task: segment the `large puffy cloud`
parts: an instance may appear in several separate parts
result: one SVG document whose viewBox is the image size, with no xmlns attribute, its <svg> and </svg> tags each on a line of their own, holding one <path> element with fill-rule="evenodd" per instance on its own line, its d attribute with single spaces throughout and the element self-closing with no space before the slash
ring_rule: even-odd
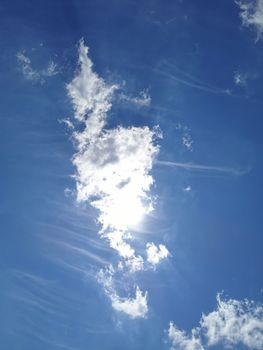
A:
<svg viewBox="0 0 263 350">
<path fill-rule="evenodd" d="M 72 161 L 76 169 L 75 177 L 77 190 L 77 200 L 81 202 L 85 201 L 98 210 L 98 222 L 100 226 L 99 234 L 109 242 L 110 246 L 118 252 L 120 259 L 115 270 L 112 266 L 106 275 L 98 278 L 112 301 L 112 305 L 115 310 L 124 312 L 132 318 L 145 317 L 148 309 L 147 304 L 147 293 L 143 294 L 137 286 L 135 293 L 135 298 L 120 298 L 117 293 L 114 281 L 114 275 L 119 272 L 130 273 L 145 269 L 143 257 L 132 246 L 132 229 L 144 216 L 153 210 L 150 190 L 153 183 L 153 179 L 150 173 L 155 158 L 158 153 L 159 148 L 155 141 L 160 135 L 158 128 L 140 127 L 130 127 L 126 128 L 119 126 L 115 128 L 106 128 L 107 120 L 107 114 L 111 107 L 115 91 L 119 86 L 108 84 L 94 72 L 92 62 L 88 56 L 88 50 L 82 39 L 79 44 L 79 56 L 78 67 L 75 77 L 67 86 L 68 94 L 72 102 L 76 119 L 85 127 L 80 130 L 77 124 L 72 135 L 76 143 L 77 151 L 73 157 Z M 160 245 L 158 250 L 150 258 L 156 265 L 166 254 L 165 247 Z"/>
<path fill-rule="evenodd" d="M 257 33 L 257 39 L 261 38 L 261 37 L 263 33 L 263 0 L 239 0 L 241 1 L 236 1 L 236 2 L 240 9 L 240 16 L 242 20 L 242 24 L 245 26 L 253 26 Z"/>
<path fill-rule="evenodd" d="M 172 345 L 171 349 L 186 350 L 198 350 L 210 348 L 211 346 L 220 345 L 225 348 L 233 348 L 236 346 L 242 346 L 248 349 L 259 350 L 263 349 L 263 307 L 252 301 L 231 299 L 227 300 L 222 300 L 219 294 L 217 297 L 217 310 L 202 316 L 199 327 L 192 329 L 192 336 L 187 336 L 185 332 L 178 330 L 176 326 L 171 322 L 168 329 L 168 337 Z"/>
</svg>

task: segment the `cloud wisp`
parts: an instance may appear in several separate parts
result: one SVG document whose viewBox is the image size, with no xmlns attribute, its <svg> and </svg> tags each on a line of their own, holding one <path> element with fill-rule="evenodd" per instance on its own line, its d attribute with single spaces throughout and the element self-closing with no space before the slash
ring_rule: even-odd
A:
<svg viewBox="0 0 263 350">
<path fill-rule="evenodd" d="M 114 92 L 120 88 L 116 85 L 109 85 L 93 71 L 93 64 L 88 55 L 88 49 L 82 39 L 79 44 L 79 56 L 78 69 L 73 79 L 67 86 L 68 94 L 72 102 L 75 113 L 75 119 L 85 127 L 80 130 L 75 128 L 72 135 L 77 149 L 72 161 L 76 169 L 75 177 L 77 190 L 77 201 L 88 203 L 98 211 L 97 221 L 100 226 L 99 235 L 108 242 L 111 248 L 117 251 L 120 259 L 116 267 L 108 266 L 101 270 L 98 279 L 102 284 L 112 303 L 114 309 L 125 313 L 133 318 L 146 316 L 148 308 L 147 303 L 147 292 L 143 293 L 136 285 L 134 298 L 119 296 L 114 281 L 115 273 L 132 273 L 145 269 L 144 258 L 132 245 L 132 231 L 145 215 L 149 214 L 154 209 L 150 194 L 150 190 L 153 183 L 153 179 L 150 173 L 155 158 L 159 150 L 156 139 L 161 136 L 157 128 L 151 130 L 148 126 L 126 128 L 119 126 L 115 128 L 107 128 L 107 114 L 111 109 Z"/>
<path fill-rule="evenodd" d="M 263 0 L 254 0 L 250 1 L 246 0 L 240 0 L 235 2 L 238 6 L 240 10 L 240 16 L 242 21 L 242 25 L 246 27 L 252 27 L 256 32 L 256 36 L 257 34 L 256 40 L 258 40 L 262 38 L 263 30 Z"/>
<path fill-rule="evenodd" d="M 171 344 L 171 350 L 203 350 L 215 346 L 220 345 L 226 348 L 233 348 L 237 346 L 243 346 L 249 349 L 258 350 L 263 348 L 263 306 L 252 301 L 246 300 L 237 300 L 233 299 L 225 300 L 218 293 L 217 298 L 217 309 L 211 312 L 206 315 L 202 315 L 199 326 L 191 330 L 191 335 L 187 335 L 185 332 L 180 330 L 171 322 L 167 332 L 169 340 Z"/>
<path fill-rule="evenodd" d="M 35 69 L 33 68 L 31 60 L 27 54 L 23 51 L 17 53 L 16 57 L 20 68 L 23 75 L 24 75 L 25 79 L 30 81 L 35 84 L 39 82 L 42 86 L 44 84 L 47 77 L 51 77 L 56 75 L 59 73 L 56 62 L 50 60 L 46 68 L 41 70 Z"/>
<path fill-rule="evenodd" d="M 231 175 L 235 175 L 239 176 L 247 174 L 249 171 L 249 169 L 243 170 L 236 168 L 227 167 L 221 166 L 214 166 L 198 164 L 190 163 L 179 162 L 167 161 L 157 160 L 156 163 L 160 165 L 165 166 L 177 168 L 181 168 L 187 170 L 202 171 L 219 173 L 223 173 Z"/>
<path fill-rule="evenodd" d="M 217 87 L 197 78 L 191 74 L 180 69 L 175 65 L 171 64 L 167 62 L 164 62 L 158 67 L 154 70 L 156 73 L 168 79 L 173 82 L 184 85 L 188 87 L 192 88 L 206 92 L 219 95 L 232 95 L 232 91 L 228 89 L 224 89 Z"/>
<path fill-rule="evenodd" d="M 125 102 L 126 103 L 132 104 L 139 107 L 149 107 L 151 103 L 151 97 L 148 92 L 147 90 L 142 90 L 139 94 L 139 95 L 134 97 L 123 93 L 121 93 L 119 97 L 121 101 Z"/>
</svg>

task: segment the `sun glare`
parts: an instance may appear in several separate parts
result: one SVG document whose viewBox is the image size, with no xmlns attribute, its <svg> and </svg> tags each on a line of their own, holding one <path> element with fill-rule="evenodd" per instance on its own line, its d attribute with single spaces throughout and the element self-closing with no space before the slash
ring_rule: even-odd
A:
<svg viewBox="0 0 263 350">
<path fill-rule="evenodd" d="M 133 228 L 140 223 L 146 213 L 147 214 L 150 210 L 149 206 L 143 204 L 143 198 L 134 191 L 130 189 L 122 189 L 117 191 L 106 199 L 107 203 L 103 202 L 104 210 L 100 218 L 104 228 L 110 227 L 115 229 L 124 231 L 130 228 Z"/>
</svg>

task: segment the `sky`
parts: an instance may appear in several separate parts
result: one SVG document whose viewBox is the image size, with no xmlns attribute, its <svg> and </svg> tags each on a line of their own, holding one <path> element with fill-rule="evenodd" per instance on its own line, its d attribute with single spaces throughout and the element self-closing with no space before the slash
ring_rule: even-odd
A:
<svg viewBox="0 0 263 350">
<path fill-rule="evenodd" d="M 0 315 L 0 348 L 4 350 L 140 350 L 251 350 L 263 350 L 263 242 L 262 229 L 263 165 L 262 116 L 263 94 L 263 1 L 259 0 L 162 0 L 76 0 L 36 1 L 1 0 L 0 7 L 1 134 L 0 141 L 1 172 Z"/>
</svg>

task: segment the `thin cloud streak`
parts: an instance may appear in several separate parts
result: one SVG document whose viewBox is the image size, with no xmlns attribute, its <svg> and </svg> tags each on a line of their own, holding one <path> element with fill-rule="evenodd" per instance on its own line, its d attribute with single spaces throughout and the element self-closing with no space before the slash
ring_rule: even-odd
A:
<svg viewBox="0 0 263 350">
<path fill-rule="evenodd" d="M 235 168 L 220 166 L 212 166 L 199 164 L 189 163 L 180 162 L 166 161 L 157 160 L 156 163 L 163 166 L 173 167 L 180 168 L 187 170 L 205 171 L 212 172 L 224 173 L 232 175 L 236 175 L 239 176 L 247 174 L 250 170 L 251 169 L 243 169 L 245 170 Z"/>
<path fill-rule="evenodd" d="M 198 81 L 189 77 L 183 78 L 182 78 L 178 76 L 164 70 L 158 68 L 154 70 L 158 74 L 170 79 L 175 82 L 180 83 L 186 86 L 200 90 L 211 93 L 216 94 L 231 95 L 232 97 L 232 92 L 228 89 L 223 89 L 211 86 L 204 82 L 196 82 Z"/>
</svg>

